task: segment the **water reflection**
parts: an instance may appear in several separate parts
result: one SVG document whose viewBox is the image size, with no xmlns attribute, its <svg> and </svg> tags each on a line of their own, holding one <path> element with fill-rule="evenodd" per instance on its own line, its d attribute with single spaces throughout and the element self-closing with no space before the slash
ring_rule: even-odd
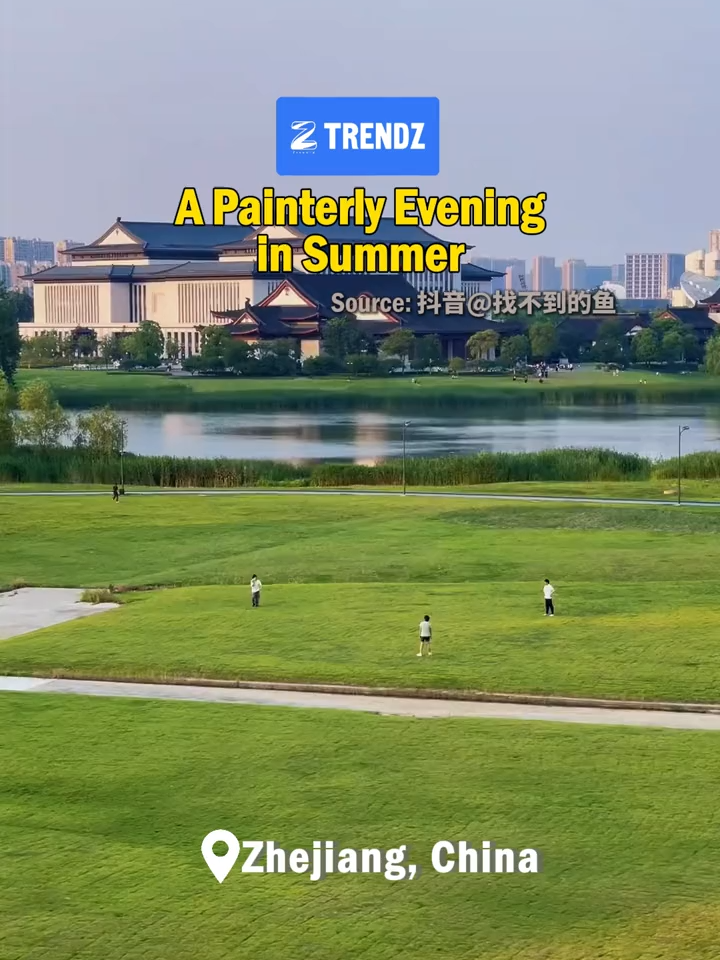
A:
<svg viewBox="0 0 720 960">
<path fill-rule="evenodd" d="M 720 448 L 720 405 L 692 405 L 676 406 L 643 404 L 639 405 L 551 407 L 524 409 L 492 407 L 469 416 L 454 414 L 413 417 L 407 432 L 407 452 L 409 456 L 437 456 L 485 451 L 534 451 L 556 447 L 599 446 L 656 457 L 672 457 L 677 449 L 677 428 L 680 421 L 692 429 L 684 436 L 683 447 L 686 453 Z M 128 424 L 128 449 L 133 453 L 291 461 L 336 460 L 370 464 L 402 454 L 402 417 L 378 412 L 329 413 L 325 412 L 237 413 L 129 413 L 123 414 Z"/>
</svg>

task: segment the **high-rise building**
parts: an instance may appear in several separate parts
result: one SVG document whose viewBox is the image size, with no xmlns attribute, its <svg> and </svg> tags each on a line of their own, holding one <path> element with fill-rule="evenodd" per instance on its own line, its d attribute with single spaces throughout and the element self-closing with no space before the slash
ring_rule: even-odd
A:
<svg viewBox="0 0 720 960">
<path fill-rule="evenodd" d="M 586 272 L 586 289 L 594 289 L 599 288 L 605 282 L 611 281 L 612 277 L 612 268 L 608 265 L 592 265 L 587 267 Z"/>
<path fill-rule="evenodd" d="M 560 268 L 556 266 L 554 257 L 548 257 L 538 256 L 533 259 L 531 273 L 532 285 L 532 290 L 537 291 L 555 291 L 561 289 L 561 272 Z"/>
<path fill-rule="evenodd" d="M 10 263 L 55 262 L 55 250 L 53 241 L 45 241 L 38 239 L 27 239 L 15 237 L 4 238 L 4 261 Z"/>
<path fill-rule="evenodd" d="M 56 260 L 59 265 L 71 265 L 72 261 L 66 251 L 74 247 L 80 246 L 84 245 L 79 242 L 70 240 L 59 240 L 56 245 Z"/>
<path fill-rule="evenodd" d="M 626 268 L 625 285 L 628 299 L 639 300 L 663 300 L 670 296 L 669 291 L 678 285 L 685 268 L 685 257 L 680 254 L 647 254 L 635 253 L 626 255 Z"/>
<path fill-rule="evenodd" d="M 709 244 L 708 251 L 711 252 L 720 251 L 720 229 L 710 230 L 709 239 Z"/>
<path fill-rule="evenodd" d="M 0 286 L 4 287 L 9 290 L 13 287 L 13 277 L 11 265 L 3 261 L 0 261 Z"/>
<path fill-rule="evenodd" d="M 562 289 L 568 291 L 576 291 L 585 289 L 588 283 L 587 278 L 587 274 L 588 268 L 584 260 L 570 259 L 563 262 L 561 269 L 561 277 Z"/>
<path fill-rule="evenodd" d="M 516 259 L 474 258 L 470 262 L 488 270 L 502 273 L 503 277 L 493 278 L 491 282 L 491 292 L 506 289 L 518 291 L 523 288 L 519 280 L 520 276 L 525 277 L 525 261 Z M 512 272 L 508 278 L 508 271 Z"/>
<path fill-rule="evenodd" d="M 624 285 L 625 281 L 625 264 L 615 264 L 610 267 L 611 271 L 610 282 L 616 283 Z"/>
</svg>

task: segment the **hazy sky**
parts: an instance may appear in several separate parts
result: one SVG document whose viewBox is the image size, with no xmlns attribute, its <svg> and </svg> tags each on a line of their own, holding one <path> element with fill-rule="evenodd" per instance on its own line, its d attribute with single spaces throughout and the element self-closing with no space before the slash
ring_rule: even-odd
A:
<svg viewBox="0 0 720 960">
<path fill-rule="evenodd" d="M 128 220 L 172 220 L 183 186 L 196 186 L 204 199 L 213 186 L 231 186 L 248 195 L 270 185 L 292 195 L 303 186 L 338 195 L 362 184 L 376 195 L 398 186 L 419 186 L 425 194 L 481 194 L 485 186 L 520 196 L 547 191 L 548 230 L 539 237 L 524 237 L 516 229 L 474 228 L 455 237 L 476 244 L 472 255 L 580 257 L 592 263 L 619 262 L 627 251 L 686 252 L 706 245 L 708 230 L 720 227 L 720 110 L 720 0 L 257 0 L 0 0 L 0 99 L 2 103 L 0 234 L 91 241 L 119 215 Z M 290 96 L 439 96 L 441 103 L 441 173 L 414 184 L 369 177 L 364 183 L 337 178 L 304 182 L 275 175 L 275 99 Z"/>
</svg>

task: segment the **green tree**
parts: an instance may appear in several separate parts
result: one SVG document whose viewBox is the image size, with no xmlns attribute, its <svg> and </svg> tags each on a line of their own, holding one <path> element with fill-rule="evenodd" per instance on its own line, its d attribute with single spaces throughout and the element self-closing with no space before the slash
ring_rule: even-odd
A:
<svg viewBox="0 0 720 960">
<path fill-rule="evenodd" d="M 230 334 L 224 327 L 218 326 L 205 327 L 202 333 L 199 370 L 210 372 L 220 372 L 226 369 L 226 363 L 225 356 L 232 340 Z"/>
<path fill-rule="evenodd" d="M 700 354 L 699 345 L 694 330 L 689 326 L 674 318 L 656 318 L 651 325 L 651 329 L 655 332 L 659 345 L 659 359 L 671 362 L 675 362 L 698 359 Z"/>
<path fill-rule="evenodd" d="M 421 369 L 425 369 L 439 365 L 442 360 L 442 347 L 440 339 L 436 334 L 420 337 L 415 343 L 414 362 L 417 367 Z"/>
<path fill-rule="evenodd" d="M 136 361 L 139 365 L 147 367 L 155 367 L 159 365 L 164 352 L 165 345 L 162 331 L 159 325 L 152 321 L 143 321 L 138 326 L 137 330 L 126 339 L 130 342 L 125 345 L 131 358 Z"/>
<path fill-rule="evenodd" d="M 648 327 L 641 330 L 635 337 L 633 341 L 633 350 L 634 356 L 637 362 L 643 364 L 648 364 L 658 362 L 662 359 L 661 342 L 656 331 L 652 327 Z"/>
<path fill-rule="evenodd" d="M 165 357 L 169 362 L 173 363 L 177 362 L 180 356 L 180 345 L 174 338 L 168 337 L 165 342 L 164 353 Z"/>
<path fill-rule="evenodd" d="M 202 370 L 202 359 L 199 354 L 195 354 L 183 359 L 182 364 L 182 369 L 194 375 Z"/>
<path fill-rule="evenodd" d="M 6 451 L 12 449 L 15 444 L 15 432 L 12 412 L 14 405 L 14 392 L 4 376 L 0 373 L 0 452 Z"/>
<path fill-rule="evenodd" d="M 707 342 L 705 348 L 704 364 L 706 372 L 715 376 L 720 376 L 720 333 L 712 336 Z"/>
<path fill-rule="evenodd" d="M 98 346 L 99 357 L 108 365 L 113 362 L 122 359 L 126 352 L 124 348 L 123 338 L 111 334 L 101 340 Z"/>
<path fill-rule="evenodd" d="M 531 346 L 532 354 L 535 358 L 542 360 L 547 360 L 557 351 L 558 345 L 558 332 L 555 323 L 546 319 L 534 321 L 529 328 L 529 337 Z"/>
<path fill-rule="evenodd" d="M 679 362 L 683 360 L 685 356 L 685 347 L 686 339 L 684 333 L 677 330 L 673 330 L 664 335 L 660 343 L 660 353 L 661 359 L 670 362 Z"/>
<path fill-rule="evenodd" d="M 413 354 L 415 343 L 415 338 L 413 334 L 410 330 L 401 328 L 392 332 L 382 343 L 380 347 L 380 353 L 386 358 L 399 357 L 405 366 Z"/>
<path fill-rule="evenodd" d="M 78 416 L 76 422 L 76 445 L 85 447 L 101 455 L 109 457 L 120 453 L 125 450 L 127 439 L 126 424 L 109 406 L 91 411 L 87 414 Z"/>
<path fill-rule="evenodd" d="M 489 329 L 487 330 L 479 331 L 474 334 L 468 339 L 466 347 L 467 352 L 472 360 L 478 364 L 482 361 L 484 357 L 497 348 L 500 338 L 498 332 L 494 330 Z"/>
<path fill-rule="evenodd" d="M 223 357 L 226 368 L 237 373 L 246 374 L 250 372 L 254 361 L 253 350 L 250 344 L 240 339 L 229 337 L 224 349 Z"/>
<path fill-rule="evenodd" d="M 24 300 L 20 299 L 18 295 L 0 285 L 0 372 L 10 385 L 14 385 L 14 378 L 18 365 L 22 344 L 18 324 L 23 317 Z"/>
<path fill-rule="evenodd" d="M 59 336 L 55 331 L 41 333 L 36 336 L 23 339 L 20 358 L 20 365 L 30 367 L 50 362 L 63 356 L 63 351 Z"/>
<path fill-rule="evenodd" d="M 519 335 L 508 338 L 502 342 L 500 357 L 502 363 L 506 366 L 510 367 L 515 366 L 518 362 L 523 361 L 530 355 L 530 344 L 528 338 L 523 335 Z"/>
<path fill-rule="evenodd" d="M 381 364 L 377 356 L 370 354 L 356 354 L 347 356 L 345 363 L 348 371 L 354 375 L 378 375 L 381 371 Z"/>
<path fill-rule="evenodd" d="M 607 320 L 600 325 L 597 335 L 597 339 L 592 349 L 592 356 L 597 362 L 609 364 L 621 364 L 625 358 L 627 350 L 627 339 L 619 320 Z"/>
<path fill-rule="evenodd" d="M 376 349 L 373 340 L 363 333 L 354 317 L 346 316 L 332 317 L 325 325 L 323 331 L 323 347 L 324 353 L 338 360 L 343 360 L 348 356 L 363 353 L 375 353 Z"/>
<path fill-rule="evenodd" d="M 19 393 L 19 408 L 24 415 L 16 420 L 15 429 L 17 438 L 32 446 L 40 448 L 48 448 L 60 446 L 70 427 L 70 420 L 54 396 L 49 384 L 45 381 L 36 380 L 27 384 Z"/>
<path fill-rule="evenodd" d="M 450 373 L 455 374 L 459 373 L 465 369 L 466 364 L 465 360 L 459 357 L 454 357 L 449 361 L 448 366 Z"/>
</svg>

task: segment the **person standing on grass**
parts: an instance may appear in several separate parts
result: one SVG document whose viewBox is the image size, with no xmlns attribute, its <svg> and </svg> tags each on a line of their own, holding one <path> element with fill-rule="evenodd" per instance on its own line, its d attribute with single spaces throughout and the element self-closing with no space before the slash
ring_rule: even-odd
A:
<svg viewBox="0 0 720 960">
<path fill-rule="evenodd" d="M 119 492 L 118 485 L 114 483 L 112 490 L 112 495 L 113 501 L 119 502 Z"/>
<path fill-rule="evenodd" d="M 251 588 L 252 604 L 253 607 L 259 607 L 262 584 L 258 577 L 253 573 L 250 584 Z"/>
<path fill-rule="evenodd" d="M 554 604 L 553 600 L 555 589 L 550 583 L 549 579 L 545 579 L 543 588 L 543 592 L 545 604 L 545 616 L 554 617 Z"/>
<path fill-rule="evenodd" d="M 423 650 L 426 649 L 428 656 L 432 656 L 431 646 L 432 636 L 432 629 L 429 615 L 425 615 L 419 626 L 420 649 L 416 656 L 423 657 Z"/>
</svg>

